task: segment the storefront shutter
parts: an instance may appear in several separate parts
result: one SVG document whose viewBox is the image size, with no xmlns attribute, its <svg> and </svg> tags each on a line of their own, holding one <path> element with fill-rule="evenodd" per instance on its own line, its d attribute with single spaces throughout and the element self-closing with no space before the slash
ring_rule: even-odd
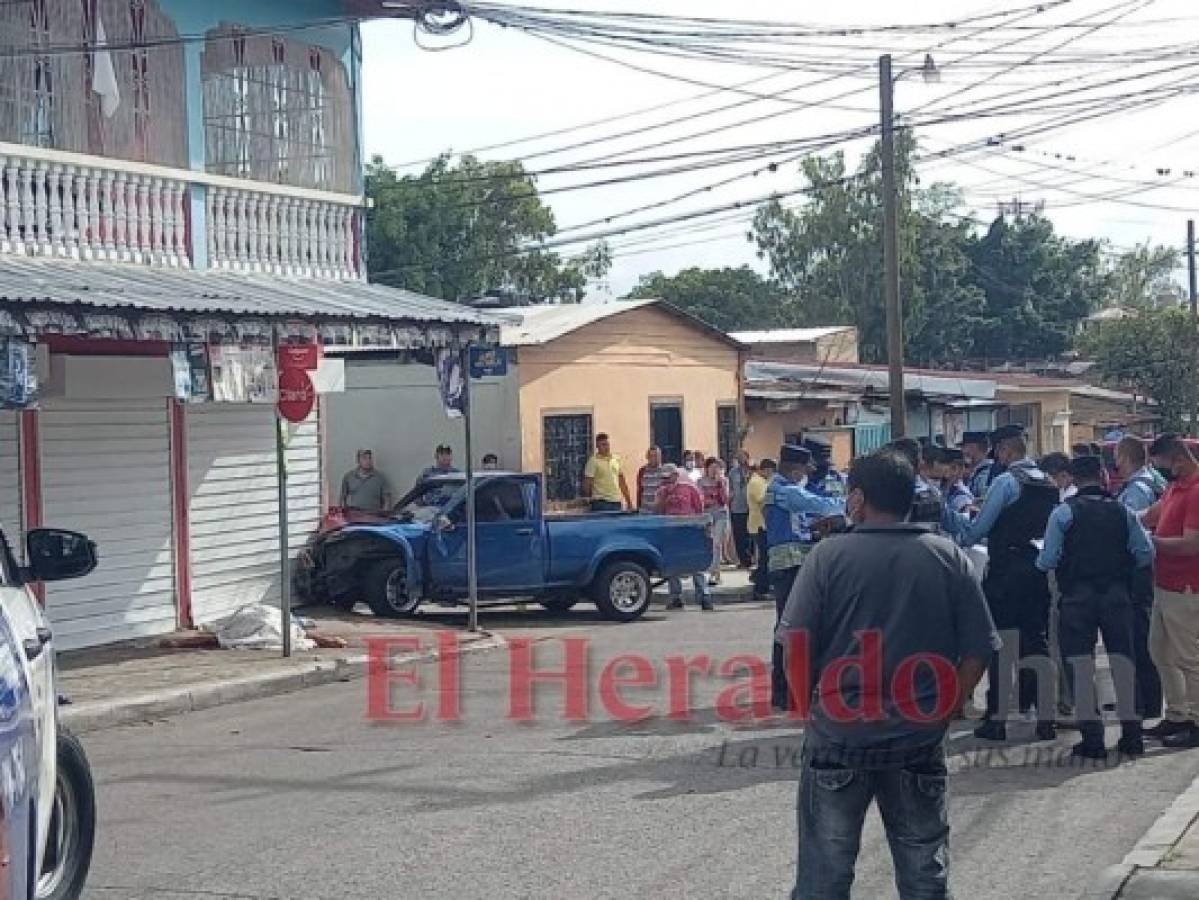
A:
<svg viewBox="0 0 1199 900">
<path fill-rule="evenodd" d="M 169 421 L 165 399 L 112 401 L 47 401 L 39 413 L 43 510 L 44 525 L 85 532 L 98 546 L 100 563 L 95 572 L 85 578 L 46 585 L 46 606 L 58 649 L 78 648 L 170 632 L 177 626 L 172 539 Z"/>
<path fill-rule="evenodd" d="M 270 406 L 209 404 L 186 407 L 192 597 L 192 617 L 196 624 L 212 622 L 251 602 L 279 603 L 278 507 L 274 410 Z M 289 545 L 293 558 L 320 521 L 320 458 L 316 413 L 307 422 L 289 427 L 288 451 Z"/>
</svg>

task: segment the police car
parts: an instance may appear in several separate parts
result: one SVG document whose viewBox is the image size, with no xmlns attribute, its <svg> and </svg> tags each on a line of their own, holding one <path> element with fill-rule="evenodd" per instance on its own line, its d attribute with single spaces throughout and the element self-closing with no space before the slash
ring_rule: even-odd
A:
<svg viewBox="0 0 1199 900">
<path fill-rule="evenodd" d="M 35 529 L 26 536 L 27 566 L 19 566 L 6 537 L 0 532 L 0 900 L 66 900 L 80 896 L 90 865 L 94 837 L 95 811 L 93 783 L 87 759 L 77 739 L 59 725 L 52 633 L 32 589 L 39 583 L 82 577 L 97 565 L 96 547 L 82 534 L 56 529 Z"/>
</svg>

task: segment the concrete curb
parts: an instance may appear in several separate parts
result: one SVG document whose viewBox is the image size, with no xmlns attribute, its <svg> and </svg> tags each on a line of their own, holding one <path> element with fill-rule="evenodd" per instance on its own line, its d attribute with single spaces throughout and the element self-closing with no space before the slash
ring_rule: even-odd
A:
<svg viewBox="0 0 1199 900">
<path fill-rule="evenodd" d="M 1191 784 L 1162 814 L 1141 838 L 1120 864 L 1106 868 L 1080 896 L 1084 900 L 1112 900 L 1119 897 L 1125 886 L 1138 870 L 1152 869 L 1160 865 L 1182 838 L 1190 826 L 1199 819 L 1199 776 Z"/>
<path fill-rule="evenodd" d="M 364 653 L 327 659 L 319 659 L 289 669 L 130 696 L 116 700 L 97 701 L 60 707 L 61 722 L 76 733 L 87 733 L 132 723 L 142 722 L 295 691 L 310 687 L 353 680 L 365 676 L 369 659 Z M 458 655 L 501 648 L 506 643 L 502 637 L 484 632 L 479 638 L 460 638 Z M 438 660 L 440 650 L 432 649 L 425 652 L 394 656 L 392 665 Z"/>
</svg>

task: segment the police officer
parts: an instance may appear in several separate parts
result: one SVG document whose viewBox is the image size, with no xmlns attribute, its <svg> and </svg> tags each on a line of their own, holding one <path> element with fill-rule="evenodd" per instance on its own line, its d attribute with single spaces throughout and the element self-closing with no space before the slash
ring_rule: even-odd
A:
<svg viewBox="0 0 1199 900">
<path fill-rule="evenodd" d="M 961 449 L 965 457 L 968 468 L 967 486 L 975 498 L 982 500 L 992 479 L 993 460 L 990 456 L 990 436 L 985 432 L 964 432 Z"/>
<path fill-rule="evenodd" d="M 917 474 L 916 478 L 912 510 L 909 516 L 909 522 L 940 525 L 945 515 L 945 503 L 940 491 L 925 475 L 924 455 L 920 442 L 910 438 L 900 438 L 889 444 L 890 448 L 908 460 Z"/>
<path fill-rule="evenodd" d="M 1156 719 L 1162 716 L 1163 696 L 1160 675 L 1148 651 L 1148 635 L 1154 597 L 1152 573 L 1151 569 L 1137 569 L 1132 585 L 1134 650 L 1137 678 L 1137 711 L 1143 719 Z M 1164 480 L 1149 466 L 1145 444 L 1136 436 L 1126 436 L 1120 439 L 1115 452 L 1116 469 L 1125 481 L 1116 499 L 1134 514 L 1142 513 L 1159 500 L 1164 491 Z"/>
<path fill-rule="evenodd" d="M 1094 651 L 1097 635 L 1101 634 L 1110 663 L 1123 733 L 1116 749 L 1127 756 L 1144 754 L 1141 717 L 1136 708 L 1134 664 L 1134 614 L 1131 590 L 1135 571 L 1148 569 L 1152 562 L 1152 549 L 1144 530 L 1131 512 L 1102 488 L 1102 459 L 1089 455 L 1071 460 L 1071 474 L 1079 492 L 1056 508 L 1049 518 L 1043 548 L 1035 562 L 1040 571 L 1056 570 L 1061 597 L 1059 630 L 1061 651 L 1076 696 L 1076 715 L 1083 740 L 1071 750 L 1077 757 L 1106 759 L 1102 718 L 1094 697 Z"/>
<path fill-rule="evenodd" d="M 978 517 L 971 521 L 962 516 L 946 515 L 946 527 L 965 549 L 987 540 L 988 564 L 983 586 L 997 628 L 1006 633 L 1005 642 L 1015 638 L 1019 670 L 1019 705 L 1022 712 L 1038 707 L 1037 739 L 1048 740 L 1056 736 L 1051 698 L 1056 694 L 1052 685 L 1040 684 L 1041 677 L 1052 672 L 1047 635 L 1050 598 L 1047 575 L 1036 567 L 1037 550 L 1032 541 L 1043 538 L 1049 515 L 1059 502 L 1058 488 L 1027 455 L 1027 446 L 1021 426 L 1005 426 L 991 435 L 995 462 L 1005 470 L 991 482 Z M 989 740 L 1006 740 L 1005 710 L 1000 709 L 1000 688 L 1010 683 L 1011 671 L 1001 672 L 1001 655 L 994 655 L 988 674 L 987 719 L 974 731 L 977 737 Z M 1038 686 L 1046 699 L 1038 704 Z M 1008 661 L 1006 654 L 1002 658 L 1005 668 Z"/>
<path fill-rule="evenodd" d="M 844 499 L 847 494 L 846 483 L 842 475 L 833 468 L 831 462 L 832 448 L 830 443 L 817 437 L 809 436 L 804 438 L 802 446 L 810 452 L 812 459 L 812 471 L 807 484 L 808 490 L 820 496 Z"/>
<path fill-rule="evenodd" d="M 803 446 L 789 444 L 781 446 L 778 473 L 774 475 L 767 487 L 764 507 L 769 577 L 776 605 L 776 625 L 785 608 L 804 558 L 815 542 L 813 526 L 817 519 L 845 515 L 843 498 L 821 496 L 804 487 L 812 472 L 812 453 Z M 774 642 L 772 634 L 772 704 L 776 709 L 785 710 L 790 707 L 781 645 Z"/>
</svg>

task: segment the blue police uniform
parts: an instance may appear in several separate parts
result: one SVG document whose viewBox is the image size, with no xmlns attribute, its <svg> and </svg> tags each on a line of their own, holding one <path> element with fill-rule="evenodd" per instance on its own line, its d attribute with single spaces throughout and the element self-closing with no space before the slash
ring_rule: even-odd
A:
<svg viewBox="0 0 1199 900">
<path fill-rule="evenodd" d="M 788 600 L 804 557 L 814 543 L 812 527 L 816 519 L 844 514 L 844 499 L 822 496 L 776 473 L 767 486 L 764 511 L 770 580 L 776 604 L 776 627 Z M 789 706 L 782 647 L 772 640 L 772 701 L 775 708 L 785 709 Z M 812 453 L 801 446 L 784 445 L 779 458 L 785 463 L 809 463 Z"/>
</svg>

